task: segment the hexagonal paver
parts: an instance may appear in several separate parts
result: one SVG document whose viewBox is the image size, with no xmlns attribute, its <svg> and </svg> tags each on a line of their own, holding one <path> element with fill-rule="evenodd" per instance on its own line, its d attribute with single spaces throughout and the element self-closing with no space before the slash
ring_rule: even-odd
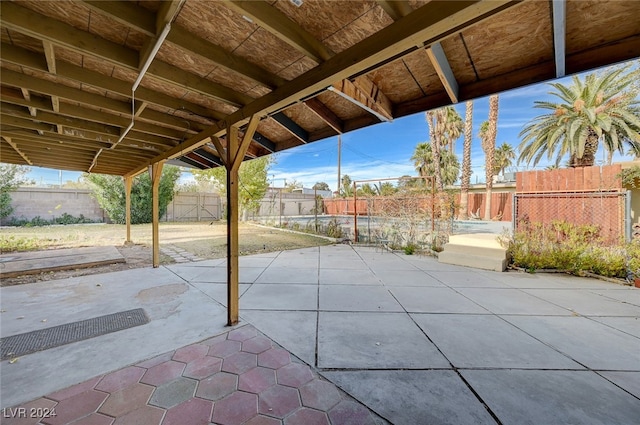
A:
<svg viewBox="0 0 640 425">
<path fill-rule="evenodd" d="M 185 367 L 185 364 L 173 361 L 167 361 L 149 368 L 140 380 L 140 382 L 156 386 L 159 386 L 165 383 L 173 380 L 181 375 Z"/>
<path fill-rule="evenodd" d="M 275 385 L 260 393 L 259 398 L 259 412 L 265 415 L 283 418 L 301 406 L 298 392 L 296 389 L 279 385 Z"/>
<path fill-rule="evenodd" d="M 116 419 L 113 425 L 160 425 L 166 410 L 151 406 L 146 406 L 129 413 Z"/>
<path fill-rule="evenodd" d="M 245 425 L 280 425 L 282 424 L 281 420 L 266 416 L 260 415 L 258 415 L 253 418 L 244 424 Z"/>
<path fill-rule="evenodd" d="M 212 421 L 224 425 L 238 425 L 243 423 L 257 415 L 258 411 L 257 407 L 258 401 L 257 395 L 238 391 L 215 403 L 213 411 Z"/>
<path fill-rule="evenodd" d="M 241 375 L 239 377 L 238 389 L 244 391 L 255 393 L 259 393 L 276 384 L 275 371 L 271 369 L 260 367 L 256 367 Z"/>
<path fill-rule="evenodd" d="M 148 404 L 168 409 L 177 405 L 193 397 L 197 386 L 197 382 L 196 380 L 180 377 L 175 380 L 169 382 L 157 388 L 156 388 Z"/>
<path fill-rule="evenodd" d="M 375 425 L 375 422 L 370 413 L 365 407 L 355 402 L 348 400 L 344 400 L 328 412 L 328 414 L 332 424 L 350 424 Z"/>
<path fill-rule="evenodd" d="M 314 408 L 320 410 L 327 411 L 341 401 L 341 395 L 334 385 L 328 382 L 318 379 L 314 379 L 299 389 L 303 406 Z"/>
<path fill-rule="evenodd" d="M 173 360 L 182 362 L 187 363 L 196 359 L 206 356 L 208 352 L 210 347 L 206 345 L 194 344 L 189 346 L 183 347 L 177 350 L 176 351 L 172 358 Z"/>
<path fill-rule="evenodd" d="M 247 340 L 242 343 L 242 351 L 257 354 L 261 353 L 272 348 L 272 342 L 268 338 L 261 336 L 257 336 L 248 340 Z"/>
<path fill-rule="evenodd" d="M 136 383 L 116 392 L 110 394 L 104 404 L 100 407 L 99 412 L 115 417 L 124 415 L 129 412 L 140 408 L 146 405 L 150 397 L 154 390 L 154 387 L 147 385 Z"/>
<path fill-rule="evenodd" d="M 192 398 L 168 410 L 163 421 L 162 425 L 182 425 L 186 424 L 193 425 L 206 425 L 210 423 L 213 407 L 213 402 L 197 398 Z"/>
<path fill-rule="evenodd" d="M 239 352 L 226 357 L 223 361 L 222 367 L 222 371 L 238 374 L 241 374 L 257 366 L 257 355 L 243 352 Z"/>
<path fill-rule="evenodd" d="M 118 391 L 130 385 L 137 383 L 147 370 L 143 368 L 132 366 L 109 374 L 103 377 L 101 381 L 96 385 L 95 389 L 111 393 Z"/>
<path fill-rule="evenodd" d="M 72 425 L 112 425 L 115 419 L 98 413 L 93 413 L 79 420 L 73 422 Z"/>
<path fill-rule="evenodd" d="M 259 354 L 258 357 L 258 365 L 274 369 L 280 368 L 292 362 L 291 360 L 289 352 L 283 349 L 279 348 L 272 348 L 268 350 Z"/>
<path fill-rule="evenodd" d="M 284 425 L 330 425 L 327 416 L 324 412 L 303 407 L 303 408 L 297 411 L 290 416 L 285 419 Z"/>
<path fill-rule="evenodd" d="M 244 341 L 252 338 L 258 335 L 256 329 L 251 326 L 243 326 L 243 327 L 235 329 L 229 332 L 227 339 L 231 340 L 240 341 Z"/>
<path fill-rule="evenodd" d="M 277 382 L 280 384 L 292 387 L 298 388 L 302 386 L 313 379 L 313 375 L 310 369 L 307 365 L 296 363 L 291 363 L 277 370 Z"/>
<path fill-rule="evenodd" d="M 197 379 L 202 379 L 212 375 L 215 373 L 220 372 L 222 363 L 222 359 L 216 357 L 207 356 L 194 360 L 188 363 L 183 373 L 183 376 L 192 378 Z"/>
<path fill-rule="evenodd" d="M 103 402 L 107 398 L 108 394 L 93 390 L 89 390 L 66 399 L 62 401 L 55 406 L 56 416 L 49 417 L 42 420 L 43 423 L 50 425 L 66 424 L 67 423 L 96 411 Z"/>
<path fill-rule="evenodd" d="M 229 356 L 240 351 L 241 347 L 241 342 L 237 341 L 228 340 L 224 340 L 211 346 L 208 353 L 209 356 L 213 356 L 221 358 L 224 358 Z"/>
<path fill-rule="evenodd" d="M 237 390 L 237 385 L 238 377 L 235 375 L 223 372 L 221 372 L 199 382 L 196 396 L 214 401 L 219 400 Z"/>
</svg>

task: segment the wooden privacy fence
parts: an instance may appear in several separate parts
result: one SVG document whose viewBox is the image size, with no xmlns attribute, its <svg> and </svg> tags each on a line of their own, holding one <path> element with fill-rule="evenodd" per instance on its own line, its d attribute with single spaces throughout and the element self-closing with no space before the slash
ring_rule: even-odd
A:
<svg viewBox="0 0 640 425">
<path fill-rule="evenodd" d="M 164 218 L 166 221 L 179 222 L 202 221 L 208 221 L 220 219 L 222 212 L 222 205 L 220 196 L 216 194 L 212 194 L 196 192 L 179 192 L 174 195 L 172 202 L 168 205 L 166 214 Z"/>
<path fill-rule="evenodd" d="M 623 188 L 620 177 L 621 167 L 618 163 L 611 166 L 574 168 L 540 171 L 521 172 L 516 174 L 516 191 L 514 205 L 514 231 L 528 229 L 533 223 L 546 224 L 561 221 L 577 225 L 593 225 L 598 227 L 601 236 L 605 243 L 612 244 L 621 241 L 625 236 L 628 216 L 627 193 Z"/>
</svg>

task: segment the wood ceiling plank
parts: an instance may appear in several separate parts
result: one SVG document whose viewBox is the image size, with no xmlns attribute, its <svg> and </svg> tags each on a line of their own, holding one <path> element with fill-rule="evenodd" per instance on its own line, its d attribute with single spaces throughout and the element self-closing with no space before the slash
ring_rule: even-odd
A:
<svg viewBox="0 0 640 425">
<path fill-rule="evenodd" d="M 458 96 L 459 86 L 445 53 L 440 42 L 436 42 L 426 49 L 426 54 L 433 65 L 448 95 L 453 103 L 458 103 Z"/>
<path fill-rule="evenodd" d="M 404 1 L 390 0 L 376 0 L 376 3 L 395 21 L 407 15 L 413 11 L 413 9 L 408 2 Z"/>
<path fill-rule="evenodd" d="M 181 150 L 193 148 L 204 144 L 203 140 L 213 135 L 223 135 L 228 124 L 247 122 L 249 116 L 259 113 L 267 113 L 278 110 L 298 100 L 322 90 L 337 80 L 341 80 L 376 67 L 392 59 L 424 45 L 435 42 L 519 3 L 518 1 L 501 0 L 486 2 L 462 1 L 453 2 L 443 1 L 430 2 L 361 42 L 327 60 L 321 67 L 317 67 L 300 76 L 230 115 L 227 120 L 213 125 L 182 143 L 179 149 L 173 148 L 153 160 L 167 159 L 179 154 Z M 126 175 L 138 174 L 142 168 L 137 168 Z"/>
<path fill-rule="evenodd" d="M 139 6 L 132 2 L 93 0 L 85 0 L 84 3 L 90 9 L 99 13 L 105 14 L 124 25 L 131 27 L 148 36 L 156 36 L 156 17 L 147 10 Z"/>
<path fill-rule="evenodd" d="M 126 81 L 115 78 L 63 61 L 57 61 L 57 75 L 104 90 L 116 93 L 124 96 L 131 97 L 131 83 Z M 178 99 L 144 87 L 139 87 L 136 91 L 136 98 L 156 105 L 179 110 L 188 110 L 198 115 L 217 120 L 223 119 L 224 115 L 183 99 Z M 5 61 L 32 69 L 47 72 L 47 66 L 42 55 L 10 44 L 2 43 L 0 47 L 0 58 Z"/>
<path fill-rule="evenodd" d="M 304 54 L 314 59 L 316 62 L 321 63 L 333 56 L 333 52 L 325 46 L 313 36 L 296 23 L 288 18 L 284 13 L 265 2 L 249 1 L 237 1 L 223 0 L 226 6 L 240 14 L 249 18 L 288 44 Z"/>
<path fill-rule="evenodd" d="M 52 19 L 12 2 L 3 2 L 0 21 L 4 27 L 14 30 L 37 39 L 45 40 L 73 50 L 84 52 L 116 64 L 122 64 L 131 68 L 137 68 L 139 61 L 138 52 L 104 39 L 99 36 L 76 28 L 61 21 Z"/>
</svg>

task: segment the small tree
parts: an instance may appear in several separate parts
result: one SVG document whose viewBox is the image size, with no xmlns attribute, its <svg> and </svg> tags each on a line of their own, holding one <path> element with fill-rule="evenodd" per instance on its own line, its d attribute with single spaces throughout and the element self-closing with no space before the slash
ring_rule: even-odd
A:
<svg viewBox="0 0 640 425">
<path fill-rule="evenodd" d="M 313 185 L 312 189 L 330 191 L 330 189 L 329 185 L 325 182 L 317 182 L 317 183 Z"/>
<path fill-rule="evenodd" d="M 30 171 L 30 167 L 12 164 L 0 164 L 0 218 L 6 218 L 13 212 L 13 208 L 11 205 L 11 197 L 9 193 L 13 191 L 22 184 L 29 182 L 26 178 L 26 176 Z"/>
<path fill-rule="evenodd" d="M 269 185 L 268 180 L 268 174 L 270 167 L 274 162 L 273 156 L 264 156 L 252 160 L 243 162 L 239 169 L 239 178 L 240 182 L 239 191 L 239 201 L 240 207 L 243 212 L 257 212 L 260 207 L 260 202 L 264 197 L 267 191 Z M 216 189 L 220 191 L 221 195 L 226 196 L 226 171 L 224 167 L 218 167 L 213 169 L 203 170 L 193 170 L 192 172 L 196 181 L 201 185 L 208 184 L 213 185 Z"/>
<path fill-rule="evenodd" d="M 122 177 L 110 175 L 92 174 L 85 174 L 84 179 L 89 182 L 92 187 L 94 197 L 107 214 L 112 222 L 119 224 L 124 224 L 126 220 L 126 197 L 124 183 Z M 151 223 L 152 219 L 152 186 L 151 179 L 148 173 L 142 173 L 134 179 L 131 191 L 131 224 Z M 159 219 L 166 213 L 167 207 L 173 198 L 175 185 L 180 175 L 180 169 L 174 166 L 164 165 L 159 185 Z"/>
</svg>

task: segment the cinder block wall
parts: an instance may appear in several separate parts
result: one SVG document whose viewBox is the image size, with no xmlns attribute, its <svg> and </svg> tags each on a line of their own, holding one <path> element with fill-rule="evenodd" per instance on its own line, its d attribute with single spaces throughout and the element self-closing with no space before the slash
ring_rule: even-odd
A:
<svg viewBox="0 0 640 425">
<path fill-rule="evenodd" d="M 90 196 L 91 190 L 75 189 L 62 189 L 40 188 L 22 187 L 11 193 L 13 212 L 11 216 L 20 219 L 25 219 L 30 220 L 38 216 L 48 220 L 59 217 L 64 213 L 77 217 L 81 215 L 95 222 L 103 222 L 107 219 L 106 215 L 95 200 Z"/>
</svg>

